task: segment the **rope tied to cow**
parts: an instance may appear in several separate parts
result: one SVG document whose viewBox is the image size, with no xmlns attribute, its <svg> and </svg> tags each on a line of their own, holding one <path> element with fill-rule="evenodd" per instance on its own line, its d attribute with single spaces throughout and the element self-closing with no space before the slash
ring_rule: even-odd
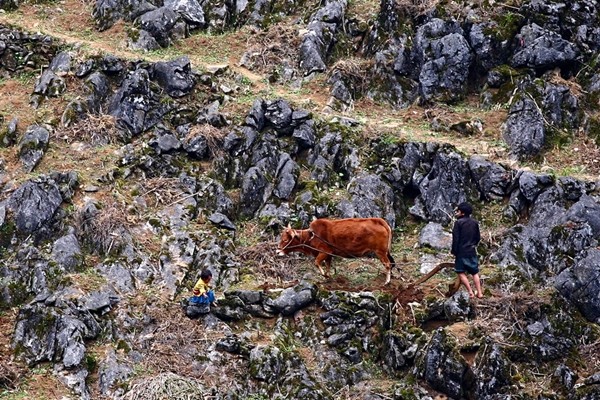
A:
<svg viewBox="0 0 600 400">
<path fill-rule="evenodd" d="M 320 251 L 332 256 L 335 256 L 347 258 L 360 258 L 342 249 L 330 242 L 324 239 L 319 235 L 309 228 L 308 231 L 309 231 L 311 235 L 308 239 L 308 242 L 315 238 L 315 237 L 327 245 L 342 253 L 346 254 L 344 255 L 339 255 L 331 254 L 327 252 L 319 250 Z M 317 250 L 311 246 L 307 245 L 306 246 L 312 249 Z"/>
<path fill-rule="evenodd" d="M 281 250 L 291 249 L 299 247 L 303 247 L 308 248 L 315 251 L 326 254 L 330 256 L 344 258 L 350 258 L 354 259 L 362 257 L 350 253 L 342 249 L 330 242 L 324 239 L 319 235 L 310 229 L 306 229 L 310 234 L 309 238 L 305 240 L 302 237 L 302 243 L 295 245 L 291 245 L 292 241 L 288 242 Z M 315 237 L 325 244 L 329 246 L 343 254 L 334 254 L 321 249 L 318 249 L 308 244 Z M 297 230 L 294 230 L 295 234 L 300 238 L 303 236 L 297 233 Z"/>
</svg>

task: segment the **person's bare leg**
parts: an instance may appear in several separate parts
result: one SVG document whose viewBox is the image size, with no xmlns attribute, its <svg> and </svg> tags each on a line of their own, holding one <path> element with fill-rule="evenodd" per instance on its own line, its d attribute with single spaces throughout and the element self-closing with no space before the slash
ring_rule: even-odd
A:
<svg viewBox="0 0 600 400">
<path fill-rule="evenodd" d="M 466 288 L 468 292 L 470 297 L 474 297 L 474 294 L 470 285 L 468 278 L 465 273 L 458 273 L 458 276 L 461 282 Z"/>
<path fill-rule="evenodd" d="M 483 296 L 479 274 L 480 273 L 477 273 L 473 275 L 473 279 L 476 291 L 477 291 L 477 296 L 478 298 L 482 298 Z"/>
</svg>

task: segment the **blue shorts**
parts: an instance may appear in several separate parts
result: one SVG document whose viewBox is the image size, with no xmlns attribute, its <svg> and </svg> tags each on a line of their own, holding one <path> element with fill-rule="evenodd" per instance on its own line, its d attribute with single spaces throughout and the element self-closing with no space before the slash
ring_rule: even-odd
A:
<svg viewBox="0 0 600 400">
<path fill-rule="evenodd" d="M 464 273 L 466 272 L 472 275 L 479 273 L 479 267 L 478 269 L 479 262 L 477 256 L 472 256 L 470 257 L 457 257 L 455 263 L 455 272 L 460 273 Z"/>
<path fill-rule="evenodd" d="M 193 296 L 189 298 L 189 303 L 194 304 L 209 304 L 215 301 L 214 293 L 212 290 L 208 290 L 210 291 L 206 292 L 206 296 Z"/>
</svg>

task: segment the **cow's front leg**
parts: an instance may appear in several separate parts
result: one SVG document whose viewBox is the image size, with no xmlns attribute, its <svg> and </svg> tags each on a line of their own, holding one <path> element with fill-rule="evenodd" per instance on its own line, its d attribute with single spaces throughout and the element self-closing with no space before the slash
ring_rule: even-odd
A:
<svg viewBox="0 0 600 400">
<path fill-rule="evenodd" d="M 388 285 L 390 283 L 391 279 L 391 268 L 387 267 L 386 268 L 387 272 L 386 276 L 386 280 L 384 284 L 384 285 Z"/>
<path fill-rule="evenodd" d="M 387 251 L 386 253 L 380 252 L 376 252 L 377 256 L 384 265 L 386 269 L 386 279 L 384 285 L 388 285 L 390 283 L 391 279 L 391 271 L 392 267 L 395 263 L 393 259 L 389 253 Z"/>
<path fill-rule="evenodd" d="M 323 276 L 328 277 L 328 272 L 330 271 L 327 271 L 327 273 L 322 269 L 321 264 L 323 261 L 327 259 L 328 255 L 323 253 L 319 253 L 316 258 L 315 261 L 315 263 L 318 268 Z"/>
</svg>

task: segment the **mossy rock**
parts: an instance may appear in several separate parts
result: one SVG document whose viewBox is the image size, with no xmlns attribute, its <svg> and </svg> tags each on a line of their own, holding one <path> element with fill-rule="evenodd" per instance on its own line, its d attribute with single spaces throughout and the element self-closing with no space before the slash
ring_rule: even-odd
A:
<svg viewBox="0 0 600 400">
<path fill-rule="evenodd" d="M 2 129 L 0 129 L 0 147 L 7 147 L 11 146 L 15 143 L 16 143 L 17 136 L 16 138 L 16 132 L 11 133 L 8 128 L 9 127 L 2 127 Z"/>
<path fill-rule="evenodd" d="M 596 384 L 592 385 L 588 385 L 581 387 L 577 388 L 575 395 L 573 398 L 585 400 L 592 400 L 600 398 L 600 384 Z"/>
<path fill-rule="evenodd" d="M 516 34 L 517 34 L 526 21 L 525 16 L 519 13 L 514 13 L 510 11 L 499 13 L 495 16 L 496 27 L 490 27 L 484 32 L 500 41 L 509 40 L 513 39 Z"/>
<path fill-rule="evenodd" d="M 571 142 L 573 138 L 571 132 L 568 130 L 561 129 L 551 126 L 546 125 L 546 142 L 544 147 L 547 149 L 561 148 L 567 145 Z"/>
<path fill-rule="evenodd" d="M 268 4 L 269 5 L 268 9 L 264 10 L 264 19 L 260 25 L 263 29 L 282 21 L 287 16 L 292 15 L 302 15 L 302 19 L 306 20 L 314 10 L 316 6 L 315 2 L 304 0 L 291 1 L 281 0 L 276 0 Z M 247 8 L 249 10 L 254 9 L 255 6 L 253 1 Z M 246 20 L 247 16 L 243 19 Z"/>
<path fill-rule="evenodd" d="M 127 37 L 134 43 L 136 43 L 140 38 L 140 31 L 138 28 L 132 27 L 127 27 L 126 29 Z"/>
<path fill-rule="evenodd" d="M 600 116 L 594 116 L 589 119 L 586 129 L 588 137 L 589 137 L 595 141 L 596 145 L 600 145 Z"/>
<path fill-rule="evenodd" d="M 16 227 L 15 223 L 11 220 L 5 220 L 3 224 L 0 227 L 0 251 L 4 251 L 8 247 L 9 247 L 14 236 L 16 232 Z"/>
<path fill-rule="evenodd" d="M 6 304 L 8 306 L 13 306 L 25 303 L 30 297 L 30 294 L 27 285 L 21 280 L 12 280 L 6 285 L 10 298 L 10 304 Z M 5 306 L 5 304 L 1 305 Z"/>
<path fill-rule="evenodd" d="M 590 325 L 588 321 L 578 311 L 574 310 L 572 305 L 566 301 L 560 294 L 554 292 L 551 303 L 542 305 L 541 310 L 552 318 L 549 319 L 553 326 L 554 331 L 560 335 L 566 337 L 577 338 L 577 340 L 589 343 L 596 342 L 600 337 L 600 329 L 595 325 Z"/>
<path fill-rule="evenodd" d="M 524 72 L 515 69 L 505 64 L 494 68 L 492 71 L 500 75 L 504 83 L 500 86 L 492 97 L 492 103 L 497 104 L 505 104 L 509 102 L 513 96 L 518 82 L 524 77 Z"/>
<path fill-rule="evenodd" d="M 0 10 L 7 11 L 13 11 L 17 9 L 18 9 L 18 2 L 15 0 L 0 0 Z"/>
</svg>

